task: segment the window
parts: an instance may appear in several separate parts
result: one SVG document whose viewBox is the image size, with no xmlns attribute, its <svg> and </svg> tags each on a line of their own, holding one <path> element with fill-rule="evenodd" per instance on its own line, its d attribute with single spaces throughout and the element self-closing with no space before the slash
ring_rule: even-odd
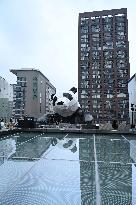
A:
<svg viewBox="0 0 136 205">
<path fill-rule="evenodd" d="M 89 52 L 81 52 L 81 56 L 86 57 L 88 57 L 89 56 Z"/>
<path fill-rule="evenodd" d="M 93 50 L 92 55 L 93 60 L 98 59 L 100 59 L 100 52 L 98 51 L 94 51 Z"/>
<path fill-rule="evenodd" d="M 112 25 L 110 24 L 105 24 L 104 27 L 104 31 L 107 32 L 112 31 Z"/>
<path fill-rule="evenodd" d="M 92 63 L 92 69 L 100 69 L 101 68 L 101 64 L 99 62 L 95 61 L 93 62 Z"/>
<path fill-rule="evenodd" d="M 103 17 L 103 22 L 104 24 L 111 23 L 113 19 L 113 17 L 110 17 L 107 16 Z"/>
<path fill-rule="evenodd" d="M 103 42 L 103 50 L 108 49 L 113 49 L 113 42 Z"/>
<path fill-rule="evenodd" d="M 117 15 L 115 17 L 115 21 L 118 22 L 125 22 L 125 18 L 124 14 L 119 15 L 121 16 Z"/>
<path fill-rule="evenodd" d="M 91 21 L 92 25 L 99 24 L 100 22 L 100 17 L 91 17 L 92 23 Z"/>
<path fill-rule="evenodd" d="M 91 28 L 92 32 L 99 32 L 100 30 L 100 26 L 98 25 L 92 25 Z"/>
<path fill-rule="evenodd" d="M 81 25 L 88 25 L 89 23 L 89 18 L 87 17 L 83 17 L 85 18 L 81 18 Z"/>
<path fill-rule="evenodd" d="M 117 58 L 125 58 L 127 54 L 126 51 L 120 50 L 118 50 L 116 54 L 117 56 Z"/>
<path fill-rule="evenodd" d="M 127 66 L 126 60 L 124 59 L 119 59 L 121 60 L 117 60 L 117 67 L 122 68 Z"/>
<path fill-rule="evenodd" d="M 88 72 L 88 66 L 81 66 L 81 72 Z"/>
<path fill-rule="evenodd" d="M 113 98 L 113 95 L 111 94 L 107 94 L 107 98 Z"/>
<path fill-rule="evenodd" d="M 81 26 L 81 34 L 87 34 L 89 32 L 89 28 L 86 24 L 85 26 Z"/>
<path fill-rule="evenodd" d="M 125 24 L 121 22 L 120 23 L 116 23 L 115 26 L 116 30 L 119 31 L 124 31 L 125 29 Z"/>
<path fill-rule="evenodd" d="M 92 40 L 95 41 L 100 41 L 100 37 L 99 33 L 95 33 L 93 34 L 92 35 Z"/>
<path fill-rule="evenodd" d="M 112 33 L 104 33 L 104 40 L 107 41 L 112 41 Z"/>
<path fill-rule="evenodd" d="M 88 43 L 89 41 L 89 39 L 87 38 L 81 38 L 81 43 Z"/>
<path fill-rule="evenodd" d="M 100 98 L 100 94 L 92 94 L 92 98 Z"/>
<path fill-rule="evenodd" d="M 101 50 L 101 42 L 97 41 L 93 41 L 92 44 L 92 50 Z"/>
<path fill-rule="evenodd" d="M 113 56 L 113 52 L 111 51 L 104 51 L 104 58 L 107 59 L 114 57 Z"/>
<path fill-rule="evenodd" d="M 117 97 L 126 97 L 126 94 L 124 93 L 121 93 L 117 94 Z"/>
<path fill-rule="evenodd" d="M 112 63 L 114 62 L 110 61 L 106 61 L 105 63 L 104 61 L 104 68 L 112 68 Z"/>
<path fill-rule="evenodd" d="M 119 47 L 117 48 L 122 47 L 126 47 L 125 42 L 123 41 L 117 41 L 116 43 L 116 47 Z"/>
<path fill-rule="evenodd" d="M 81 88 L 89 88 L 89 81 L 87 80 L 82 80 L 81 83 Z"/>
</svg>

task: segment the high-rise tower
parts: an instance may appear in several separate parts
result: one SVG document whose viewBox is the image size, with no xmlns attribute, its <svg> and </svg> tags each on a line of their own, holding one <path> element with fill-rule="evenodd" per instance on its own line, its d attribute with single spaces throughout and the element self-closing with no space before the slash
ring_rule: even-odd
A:
<svg viewBox="0 0 136 205">
<path fill-rule="evenodd" d="M 81 13 L 79 14 L 78 35 L 78 99 L 84 111 L 90 111 L 94 117 L 94 121 L 103 123 L 116 119 L 121 122 L 125 121 L 128 122 L 129 120 L 129 106 L 128 85 L 128 81 L 130 76 L 129 53 L 128 31 L 127 8 L 123 8 L 121 9 L 117 9 L 98 11 Z"/>
</svg>

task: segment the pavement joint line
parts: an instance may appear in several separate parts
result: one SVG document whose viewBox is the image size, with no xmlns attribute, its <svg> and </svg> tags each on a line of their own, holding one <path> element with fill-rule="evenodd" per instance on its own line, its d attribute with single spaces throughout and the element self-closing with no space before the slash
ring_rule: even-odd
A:
<svg viewBox="0 0 136 205">
<path fill-rule="evenodd" d="M 91 160 L 93 161 L 85 160 L 79 160 L 65 159 L 57 158 L 59 159 L 44 157 L 37 157 L 39 158 L 33 157 L 35 158 L 31 157 L 25 157 L 21 156 L 23 157 L 10 157 L 9 160 L 12 159 L 18 159 L 22 160 L 20 159 L 33 160 L 41 160 L 39 159 L 44 160 L 46 160 L 53 161 L 51 160 L 56 161 L 54 160 L 59 161 L 70 161 L 81 162 L 85 162 L 89 164 L 90 163 L 95 163 L 95 161 Z M 110 161 L 112 162 L 104 161 L 97 161 L 97 163 L 108 164 L 114 164 L 129 165 L 134 165 L 132 164 L 136 165 L 136 163 L 130 162 L 126 163 L 120 162 L 116 162 Z M 0 156 L 0 158 L 2 158 L 5 156 Z"/>
<path fill-rule="evenodd" d="M 24 144 L 28 142 L 28 140 L 27 140 L 17 145 L 17 147 Z M 34 140 L 34 137 L 33 137 L 29 139 L 30 142 L 33 138 Z M 35 137 L 35 138 L 42 135 L 40 134 L 36 136 Z"/>
<path fill-rule="evenodd" d="M 95 182 L 96 196 L 96 205 L 101 205 L 102 204 L 101 199 L 101 191 L 100 182 L 99 171 L 97 158 L 96 143 L 95 136 L 96 138 L 95 134 L 93 134 L 94 142 L 94 155 L 95 163 L 94 161 L 95 165 L 95 169 L 94 167 L 95 173 Z"/>
<path fill-rule="evenodd" d="M 121 135 L 125 140 L 129 142 L 129 144 L 131 144 L 135 149 L 136 147 L 136 146 L 133 145 L 130 141 L 131 140 L 129 140 L 123 135 Z"/>
</svg>

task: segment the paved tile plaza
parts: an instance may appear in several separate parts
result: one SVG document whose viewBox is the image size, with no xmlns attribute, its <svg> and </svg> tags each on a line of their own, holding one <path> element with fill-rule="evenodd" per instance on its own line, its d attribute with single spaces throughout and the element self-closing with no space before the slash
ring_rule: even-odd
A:
<svg viewBox="0 0 136 205">
<path fill-rule="evenodd" d="M 0 205 L 65 205 L 115 205 L 127 205 L 136 204 L 136 140 L 135 136 L 127 134 L 121 134 L 117 133 L 113 134 L 95 134 L 54 133 L 32 132 L 21 132 L 10 135 L 6 135 L 0 138 Z"/>
</svg>

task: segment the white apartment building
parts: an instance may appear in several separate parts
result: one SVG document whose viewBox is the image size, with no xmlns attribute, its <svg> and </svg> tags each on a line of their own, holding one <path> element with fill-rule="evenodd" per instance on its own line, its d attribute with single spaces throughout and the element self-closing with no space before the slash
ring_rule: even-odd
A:
<svg viewBox="0 0 136 205">
<path fill-rule="evenodd" d="M 136 72 L 130 79 L 128 82 L 128 86 L 129 98 L 129 109 L 130 123 L 132 123 L 132 117 L 131 104 L 134 104 L 133 108 L 134 106 L 134 121 L 136 125 Z"/>
<path fill-rule="evenodd" d="M 10 121 L 8 120 L 12 117 L 13 101 L 13 86 L 7 82 L 4 78 L 0 76 L 0 118 L 2 118 L 6 121 Z"/>
</svg>

